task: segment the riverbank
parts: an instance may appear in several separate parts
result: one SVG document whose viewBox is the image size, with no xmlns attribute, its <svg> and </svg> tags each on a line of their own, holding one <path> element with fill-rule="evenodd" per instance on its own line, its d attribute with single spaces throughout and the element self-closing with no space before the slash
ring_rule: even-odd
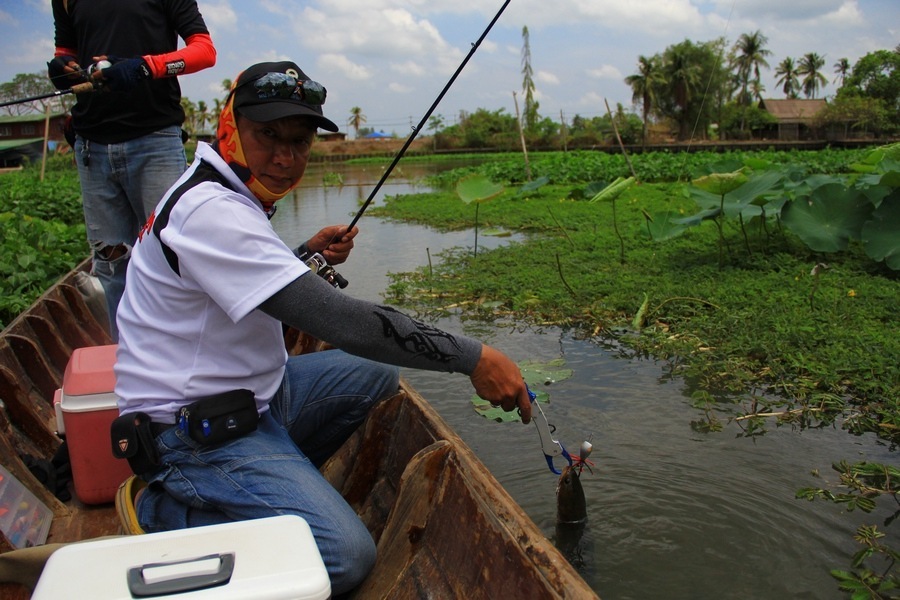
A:
<svg viewBox="0 0 900 600">
<path fill-rule="evenodd" d="M 487 230 L 528 232 L 528 241 L 486 252 L 465 248 L 437 258 L 427 270 L 397 275 L 388 295 L 396 302 L 423 310 L 460 310 L 470 318 L 510 318 L 517 322 L 563 326 L 672 363 L 672 372 L 697 383 L 696 403 L 705 411 L 705 427 L 716 429 L 721 418 L 738 419 L 749 435 L 762 435 L 768 427 L 789 424 L 806 427 L 840 424 L 851 432 L 873 431 L 896 444 L 900 437 L 900 319 L 894 307 L 900 294 L 899 274 L 870 259 L 858 242 L 839 252 L 815 253 L 777 223 L 740 222 L 736 217 L 690 228 L 690 232 L 661 242 L 647 236 L 651 215 L 669 214 L 685 218 L 698 211 L 685 183 L 641 183 L 614 202 L 591 203 L 581 189 L 589 182 L 555 164 L 538 171 L 560 180 L 567 176 L 573 183 L 546 185 L 526 194 L 510 183 L 503 194 L 477 205 L 462 203 L 454 191 L 388 198 L 385 206 L 373 209 L 371 214 L 448 229 L 468 229 L 477 225 L 484 236 Z M 495 175 L 522 170 L 520 165 L 505 169 L 494 161 L 484 167 Z M 661 166 L 642 163 L 639 170 L 659 172 Z"/>
<path fill-rule="evenodd" d="M 839 140 L 795 140 L 699 141 L 679 143 L 671 141 L 644 145 L 626 145 L 622 147 L 611 144 L 577 149 L 618 154 L 624 152 L 630 155 L 636 155 L 655 152 L 676 153 L 755 151 L 779 150 L 784 151 L 813 151 L 831 148 L 842 149 L 857 149 L 889 144 L 898 140 L 861 139 Z M 370 157 L 394 157 L 406 142 L 406 138 L 380 138 L 376 139 L 337 140 L 320 140 L 314 145 L 311 162 L 340 161 Z M 413 139 L 404 156 L 427 155 L 500 154 L 514 152 L 518 150 L 486 148 L 435 149 L 432 136 Z M 559 152 L 558 148 L 537 149 L 532 147 L 529 152 Z"/>
</svg>

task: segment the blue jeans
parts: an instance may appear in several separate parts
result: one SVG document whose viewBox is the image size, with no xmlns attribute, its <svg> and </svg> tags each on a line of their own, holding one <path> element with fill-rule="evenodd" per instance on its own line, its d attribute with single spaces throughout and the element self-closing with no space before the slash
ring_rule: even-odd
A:
<svg viewBox="0 0 900 600">
<path fill-rule="evenodd" d="M 214 447 L 202 447 L 176 426 L 155 438 L 163 466 L 155 472 L 142 475 L 150 484 L 140 497 L 137 508 L 139 522 L 145 531 L 153 532 L 290 514 L 302 516 L 310 525 L 331 580 L 333 595 L 349 591 L 362 581 L 375 563 L 375 546 L 372 537 L 355 512 L 317 469 L 360 426 L 374 403 L 398 391 L 399 369 L 356 357 L 335 350 L 290 357 L 281 388 L 260 420 L 257 431 Z"/>
<path fill-rule="evenodd" d="M 92 267 L 104 290 L 109 315 L 110 332 L 114 342 L 118 339 L 115 314 L 124 289 L 126 270 L 131 248 L 141 228 L 163 195 L 186 169 L 186 158 L 179 126 L 172 126 L 151 134 L 121 143 L 105 144 L 89 141 L 77 135 L 74 151 L 81 184 L 83 208 L 88 240 L 92 250 Z"/>
</svg>

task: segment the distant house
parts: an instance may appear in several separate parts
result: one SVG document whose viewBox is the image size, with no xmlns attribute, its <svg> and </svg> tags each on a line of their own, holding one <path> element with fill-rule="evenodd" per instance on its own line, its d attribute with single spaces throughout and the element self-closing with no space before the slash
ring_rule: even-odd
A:
<svg viewBox="0 0 900 600">
<path fill-rule="evenodd" d="M 806 139 L 811 139 L 815 137 L 815 118 L 827 105 L 825 99 L 765 99 L 760 102 L 760 108 L 768 112 L 777 119 L 777 139 L 787 141 Z"/>
<path fill-rule="evenodd" d="M 0 116 L 0 141 L 17 140 L 39 138 L 43 138 L 46 116 L 38 113 L 10 116 Z M 49 121 L 49 140 L 64 141 L 63 126 L 67 117 L 67 113 L 51 113 Z"/>
<path fill-rule="evenodd" d="M 316 135 L 317 139 L 324 142 L 332 142 L 345 141 L 347 133 L 343 132 L 328 132 L 319 130 Z"/>
<path fill-rule="evenodd" d="M 45 130 L 46 116 L 38 113 L 24 115 L 10 116 L 0 116 L 0 167 L 19 167 L 26 158 L 33 161 L 40 160 L 43 150 L 43 142 Z M 48 141 L 51 148 L 64 143 L 63 127 L 67 117 L 67 113 L 51 113 L 49 120 Z"/>
</svg>

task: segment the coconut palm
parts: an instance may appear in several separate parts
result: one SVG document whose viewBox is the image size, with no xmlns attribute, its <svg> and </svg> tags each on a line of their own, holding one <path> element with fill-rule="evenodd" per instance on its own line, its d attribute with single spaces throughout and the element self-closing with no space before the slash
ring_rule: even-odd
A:
<svg viewBox="0 0 900 600">
<path fill-rule="evenodd" d="M 638 73 L 626 77 L 625 81 L 632 89 L 633 93 L 632 102 L 636 104 L 641 103 L 643 124 L 642 133 L 642 147 L 645 146 L 647 135 L 649 114 L 656 100 L 656 88 L 663 83 L 663 79 L 658 56 L 649 58 L 642 55 L 638 59 Z"/>
<path fill-rule="evenodd" d="M 665 55 L 663 68 L 671 99 L 677 109 L 677 119 L 679 123 L 679 137 L 686 140 L 689 135 L 690 121 L 687 113 L 695 91 L 701 83 L 703 73 L 700 65 L 693 60 L 695 47 L 689 41 L 668 48 Z"/>
<path fill-rule="evenodd" d="M 776 67 L 775 74 L 778 78 L 775 85 L 780 85 L 783 92 L 786 98 L 794 99 L 798 97 L 800 86 L 799 78 L 797 68 L 792 57 L 787 57 Z"/>
<path fill-rule="evenodd" d="M 356 139 L 359 137 L 359 130 L 362 124 L 366 123 L 367 120 L 360 107 L 355 106 L 350 109 L 351 116 L 347 123 L 354 129 Z"/>
<path fill-rule="evenodd" d="M 844 81 L 851 71 L 851 66 L 849 60 L 846 58 L 841 58 L 833 65 L 836 76 L 832 83 L 840 82 L 839 86 L 843 88 Z"/>
<path fill-rule="evenodd" d="M 523 118 L 525 129 L 530 132 L 534 129 L 539 117 L 538 113 L 539 103 L 534 99 L 535 89 L 535 85 L 533 77 L 533 70 L 531 64 L 530 37 L 528 27 L 524 26 L 522 32 L 523 41 L 522 60 L 522 68 L 523 80 L 522 87 L 524 99 L 524 111 Z"/>
<path fill-rule="evenodd" d="M 185 117 L 182 128 L 190 135 L 196 134 L 196 127 L 195 123 L 196 117 L 196 106 L 188 97 L 182 97 L 180 100 L 180 104 L 184 113 Z"/>
<path fill-rule="evenodd" d="M 196 112 L 195 116 L 198 133 L 204 133 L 207 124 L 210 120 L 209 108 L 205 101 L 199 100 L 196 105 Z"/>
<path fill-rule="evenodd" d="M 804 55 L 800 60 L 798 64 L 798 75 L 802 76 L 802 90 L 805 96 L 810 99 L 815 98 L 820 87 L 827 85 L 827 78 L 819 71 L 825 65 L 825 58 L 813 52 Z"/>
<path fill-rule="evenodd" d="M 749 93 L 751 97 L 757 100 L 757 102 L 762 101 L 764 92 L 766 91 L 764 84 L 758 79 L 755 79 L 750 82 Z"/>
<path fill-rule="evenodd" d="M 736 70 L 741 86 L 741 96 L 738 103 L 748 105 L 752 102 L 752 97 L 748 90 L 752 81 L 758 82 L 760 78 L 760 67 L 769 67 L 766 57 L 772 55 L 771 51 L 765 48 L 768 38 L 758 30 L 752 34 L 743 33 L 733 47 L 732 65 Z"/>
</svg>

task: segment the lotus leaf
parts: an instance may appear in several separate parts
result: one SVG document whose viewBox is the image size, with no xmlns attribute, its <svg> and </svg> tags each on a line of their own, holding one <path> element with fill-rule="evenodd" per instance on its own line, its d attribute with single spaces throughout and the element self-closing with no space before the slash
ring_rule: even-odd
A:
<svg viewBox="0 0 900 600">
<path fill-rule="evenodd" d="M 627 178 L 619 177 L 606 187 L 595 195 L 590 201 L 592 203 L 609 200 L 613 201 L 621 195 L 621 194 L 635 183 L 635 177 L 629 177 Z"/>
<path fill-rule="evenodd" d="M 586 198 L 592 198 L 600 192 L 609 185 L 609 182 L 596 181 L 590 183 L 584 188 L 583 193 Z"/>
<path fill-rule="evenodd" d="M 540 188 L 549 183 L 549 177 L 543 176 L 535 180 L 527 183 L 520 188 L 518 194 L 525 194 L 533 192 Z"/>
<path fill-rule="evenodd" d="M 682 223 L 675 223 L 674 220 L 682 215 L 676 210 L 669 210 L 653 214 L 645 213 L 648 233 L 654 241 L 665 241 L 676 237 L 680 235 L 688 228 L 688 224 Z"/>
<path fill-rule="evenodd" d="M 691 184 L 705 191 L 718 196 L 724 195 L 738 188 L 748 181 L 748 176 L 741 169 L 728 173 L 713 173 L 693 180 Z"/>
<path fill-rule="evenodd" d="M 483 202 L 499 195 L 504 191 L 504 187 L 491 181 L 486 177 L 479 174 L 475 174 L 462 179 L 457 183 L 456 190 L 460 198 L 467 204 L 474 202 Z"/>
<path fill-rule="evenodd" d="M 868 256 L 877 261 L 884 260 L 886 265 L 893 270 L 900 271 L 900 194 L 895 192 L 891 197 L 885 199 L 878 208 L 874 210 L 869 221 L 864 224 L 861 233 L 861 237 Z"/>
<path fill-rule="evenodd" d="M 569 378 L 572 374 L 572 370 L 564 368 L 565 360 L 561 358 L 544 363 L 532 362 L 520 363 L 521 374 L 531 390 L 535 393 L 537 402 L 549 404 L 549 395 L 545 389 L 549 384 Z M 476 411 L 486 418 L 499 422 L 507 422 L 518 421 L 519 417 L 516 411 L 507 412 L 499 407 L 493 407 L 486 401 L 477 396 L 473 396 L 472 402 Z"/>
<path fill-rule="evenodd" d="M 723 212 L 718 206 L 713 208 L 710 208 L 695 214 L 687 217 L 676 219 L 672 219 L 671 222 L 676 225 L 695 226 L 700 224 L 703 220 L 714 219 Z"/>
<path fill-rule="evenodd" d="M 851 239 L 859 239 L 862 226 L 872 213 L 874 208 L 867 198 L 857 190 L 848 188 L 838 183 L 831 183 L 817 188 L 807 197 L 798 198 L 786 204 L 782 211 L 782 220 L 786 226 L 813 250 L 819 252 L 833 252 L 844 250 Z"/>
</svg>

